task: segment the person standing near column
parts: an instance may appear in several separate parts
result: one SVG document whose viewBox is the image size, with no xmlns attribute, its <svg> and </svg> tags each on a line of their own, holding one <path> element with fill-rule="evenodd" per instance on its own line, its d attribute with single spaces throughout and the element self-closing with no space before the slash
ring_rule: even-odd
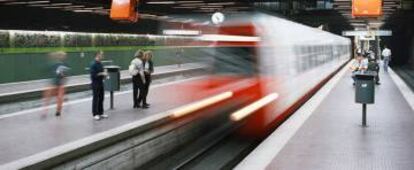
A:
<svg viewBox="0 0 414 170">
<path fill-rule="evenodd" d="M 96 120 L 100 120 L 102 118 L 106 118 L 109 116 L 105 114 L 104 113 L 103 105 L 104 99 L 104 85 L 103 81 L 107 74 L 104 70 L 103 64 L 101 62 L 104 56 L 102 55 L 104 55 L 103 51 L 98 51 L 95 56 L 95 60 L 93 62 L 90 67 L 91 86 L 93 94 L 92 107 L 93 118 Z"/>
<path fill-rule="evenodd" d="M 388 49 L 386 45 L 384 45 L 384 48 L 382 52 L 383 60 L 384 71 L 387 72 L 388 72 L 388 66 L 391 59 L 391 54 L 392 56 L 391 50 L 389 48 Z"/>
<path fill-rule="evenodd" d="M 145 81 L 146 81 L 144 90 L 143 105 L 142 107 L 145 108 L 149 108 L 150 104 L 147 103 L 147 97 L 149 92 L 149 88 L 152 80 L 151 76 L 154 71 L 153 63 L 152 61 L 152 57 L 153 55 L 151 51 L 146 51 L 144 57 L 145 55 L 144 66 L 144 71 Z"/>
<path fill-rule="evenodd" d="M 132 76 L 133 92 L 133 108 L 139 108 L 140 104 L 143 100 L 144 96 L 144 87 L 145 82 L 144 71 L 143 67 L 144 53 L 140 50 L 138 50 L 134 55 L 135 58 L 131 61 L 129 68 L 129 71 Z M 138 96 L 137 98 L 138 94 L 139 92 L 139 98 Z"/>
</svg>

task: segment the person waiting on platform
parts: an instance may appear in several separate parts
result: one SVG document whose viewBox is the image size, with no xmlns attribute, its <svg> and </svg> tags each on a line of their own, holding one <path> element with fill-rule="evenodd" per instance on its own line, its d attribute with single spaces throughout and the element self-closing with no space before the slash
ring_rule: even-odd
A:
<svg viewBox="0 0 414 170">
<path fill-rule="evenodd" d="M 354 81 L 353 85 L 355 85 L 356 76 L 354 75 L 359 71 L 364 71 L 368 69 L 368 60 L 365 58 L 364 57 L 361 53 L 357 53 L 357 57 L 354 60 L 351 66 L 352 74 L 352 78 Z"/>
<path fill-rule="evenodd" d="M 105 114 L 104 113 L 103 103 L 104 101 L 104 85 L 103 81 L 104 79 L 108 74 L 104 70 L 103 64 L 101 62 L 102 58 L 103 60 L 104 55 L 103 51 L 98 51 L 95 56 L 95 60 L 93 62 L 90 67 L 91 86 L 93 94 L 92 107 L 93 118 L 96 120 L 100 120 L 102 118 L 106 118 L 109 116 Z"/>
<path fill-rule="evenodd" d="M 154 71 L 154 69 L 152 59 L 153 53 L 150 51 L 146 51 L 144 57 L 145 55 L 144 64 L 143 62 L 144 67 L 145 85 L 144 91 L 143 104 L 142 108 L 147 108 L 151 105 L 147 103 L 147 97 L 149 92 L 149 88 L 152 80 L 151 76 Z"/>
<path fill-rule="evenodd" d="M 129 73 L 130 73 L 132 77 L 133 91 L 133 108 L 137 108 L 141 107 L 140 103 L 144 100 L 145 83 L 144 68 L 143 64 L 144 60 L 144 53 L 140 50 L 139 50 L 134 54 L 134 58 L 131 62 L 129 68 Z M 138 95 L 139 92 L 139 97 Z"/>
<path fill-rule="evenodd" d="M 383 59 L 383 63 L 384 71 L 387 72 L 388 72 L 388 66 L 391 59 L 391 54 L 392 56 L 391 50 L 389 48 L 388 49 L 386 45 L 384 45 L 384 48 L 382 52 Z"/>
<path fill-rule="evenodd" d="M 369 59 L 368 59 L 369 61 L 367 70 L 370 71 L 372 71 L 376 73 L 375 79 L 375 83 L 378 85 L 380 85 L 380 80 L 379 75 L 380 67 L 378 62 L 375 57 L 375 56 L 372 55 L 372 53 L 367 54 L 369 55 Z M 366 58 L 368 58 L 367 56 Z"/>
<path fill-rule="evenodd" d="M 66 53 L 62 51 L 57 51 L 59 52 L 54 52 L 49 54 L 50 59 L 55 62 L 52 66 L 51 73 L 52 77 L 51 81 L 51 85 L 44 93 L 44 105 L 46 109 L 47 107 L 45 106 L 49 105 L 50 100 L 52 96 L 56 96 L 56 104 L 57 104 L 55 116 L 60 116 L 62 111 L 62 106 L 65 92 L 64 85 L 66 81 L 67 72 L 69 69 L 64 62 L 65 58 L 66 59 L 67 55 Z"/>
</svg>

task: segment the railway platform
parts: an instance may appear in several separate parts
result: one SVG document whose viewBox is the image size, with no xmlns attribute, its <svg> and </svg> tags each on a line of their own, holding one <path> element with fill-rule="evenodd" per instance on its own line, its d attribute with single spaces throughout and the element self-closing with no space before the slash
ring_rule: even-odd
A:
<svg viewBox="0 0 414 170">
<path fill-rule="evenodd" d="M 0 84 L 0 103 L 8 103 L 15 102 L 19 100 L 23 100 L 41 97 L 43 91 L 47 89 L 50 83 L 50 79 L 42 79 L 40 80 L 36 80 L 20 82 L 8 83 Z M 200 63 L 187 63 L 179 67 L 176 65 L 172 65 L 158 66 L 155 68 L 155 72 L 153 76 L 154 79 L 170 76 L 179 73 L 199 71 L 204 66 Z M 81 91 L 85 90 L 89 90 L 90 79 L 89 74 L 85 74 L 87 75 L 70 76 L 65 86 L 66 93 Z M 132 81 L 130 76 L 127 70 L 123 70 L 120 74 L 122 83 L 128 83 Z"/>
<path fill-rule="evenodd" d="M 361 123 L 362 111 L 362 105 L 354 103 L 354 89 L 350 71 L 344 68 L 304 105 L 264 141 L 239 164 L 235 169 L 260 169 L 301 170 L 316 169 L 320 170 L 343 169 L 359 169 L 363 170 L 370 169 L 412 169 L 414 165 L 412 159 L 414 155 L 414 119 L 414 94 L 407 86 L 392 70 L 388 73 L 380 72 L 382 84 L 375 87 L 376 92 L 375 103 L 367 106 L 367 113 L 368 127 L 363 127 Z"/>
<path fill-rule="evenodd" d="M 197 77 L 190 78 L 152 86 L 148 100 L 152 107 L 146 109 L 140 108 L 135 110 L 132 106 L 132 90 L 115 93 L 114 110 L 108 109 L 109 95 L 105 96 L 105 114 L 109 114 L 109 118 L 97 121 L 92 118 L 91 107 L 92 98 L 88 98 L 65 102 L 63 107 L 62 116 L 56 117 L 50 112 L 45 114 L 45 108 L 38 108 L 26 110 L 13 114 L 0 117 L 0 123 L 3 127 L 0 131 L 2 138 L 0 141 L 0 169 L 19 169 L 24 167 L 25 163 L 33 161 L 33 159 L 41 159 L 45 157 L 52 158 L 51 153 L 57 150 L 61 152 L 71 145 L 73 149 L 79 149 L 87 141 L 100 141 L 102 136 L 112 138 L 115 131 L 120 132 L 119 128 L 124 129 L 132 126 L 138 127 L 157 120 L 168 115 L 167 111 L 191 102 L 191 100 L 177 94 L 171 92 L 182 82 L 203 77 Z M 47 108 L 52 111 L 55 106 L 51 106 Z M 169 95 L 164 94 L 169 93 Z"/>
</svg>

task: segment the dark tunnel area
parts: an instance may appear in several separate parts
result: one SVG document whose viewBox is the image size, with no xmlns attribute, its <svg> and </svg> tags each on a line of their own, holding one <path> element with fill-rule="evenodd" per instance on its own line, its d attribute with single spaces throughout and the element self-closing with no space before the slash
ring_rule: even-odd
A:
<svg viewBox="0 0 414 170">
<path fill-rule="evenodd" d="M 388 18 L 382 28 L 382 29 L 387 30 L 391 30 L 393 35 L 390 37 L 384 37 L 381 43 L 381 47 L 387 44 L 392 51 L 393 57 L 391 64 L 393 66 L 402 66 L 407 67 L 414 68 L 414 10 L 402 10 L 396 12 Z"/>
</svg>

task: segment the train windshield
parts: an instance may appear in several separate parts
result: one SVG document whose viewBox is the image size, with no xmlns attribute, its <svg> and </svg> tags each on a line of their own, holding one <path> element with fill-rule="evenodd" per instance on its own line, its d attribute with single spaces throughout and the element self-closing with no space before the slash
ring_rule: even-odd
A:
<svg viewBox="0 0 414 170">
<path fill-rule="evenodd" d="M 208 49 L 209 54 L 213 73 L 220 75 L 230 75 L 245 76 L 249 76 L 253 75 L 257 72 L 255 58 L 253 51 L 253 48 L 245 47 L 219 47 L 215 48 Z"/>
</svg>

